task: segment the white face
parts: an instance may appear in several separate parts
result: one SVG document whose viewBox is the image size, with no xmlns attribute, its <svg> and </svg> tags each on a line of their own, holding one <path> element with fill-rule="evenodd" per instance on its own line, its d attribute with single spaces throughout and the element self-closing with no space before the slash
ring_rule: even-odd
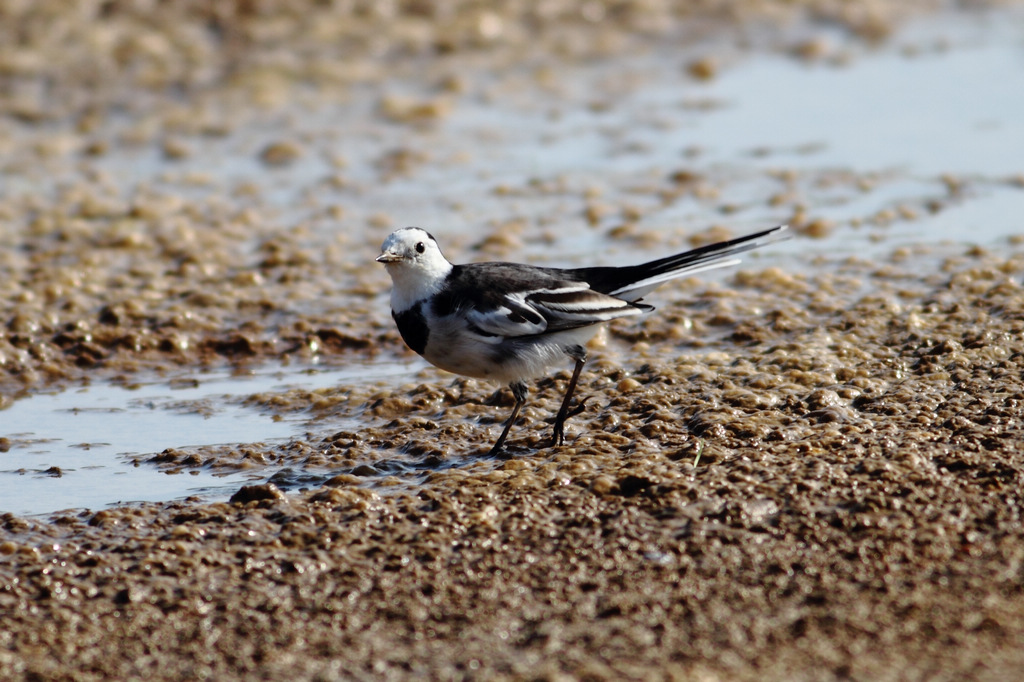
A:
<svg viewBox="0 0 1024 682">
<path fill-rule="evenodd" d="M 393 232 L 385 241 L 382 246 L 381 254 L 376 260 L 390 266 L 397 264 L 407 267 L 412 267 L 430 270 L 447 270 L 450 266 L 442 254 L 433 236 L 421 228 L 413 227 L 406 227 Z"/>
<path fill-rule="evenodd" d="M 394 285 L 392 299 L 393 304 L 398 304 L 397 310 L 439 290 L 452 267 L 442 254 L 434 238 L 425 230 L 414 227 L 405 227 L 394 232 L 383 242 L 381 255 L 375 260 L 385 265 Z"/>
</svg>

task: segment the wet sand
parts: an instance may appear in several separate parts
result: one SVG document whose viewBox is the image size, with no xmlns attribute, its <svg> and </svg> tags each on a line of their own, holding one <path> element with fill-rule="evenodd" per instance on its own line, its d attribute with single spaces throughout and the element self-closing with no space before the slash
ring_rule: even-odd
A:
<svg viewBox="0 0 1024 682">
<path fill-rule="evenodd" d="M 1009 679 L 1024 666 L 1024 533 L 1021 516 L 1024 379 L 1024 247 L 1013 239 L 998 251 L 948 244 L 896 249 L 880 260 L 854 256 L 792 269 L 749 261 L 722 281 L 686 280 L 651 297 L 659 311 L 639 323 L 615 324 L 595 347 L 578 391 L 588 408 L 570 422 L 564 447 L 544 447 L 569 371 L 537 383 L 503 460 L 484 456 L 512 402 L 506 390 L 433 372 L 400 385 L 365 385 L 253 395 L 248 403 L 274 414 L 309 413 L 310 435 L 285 445 L 169 450 L 138 464 L 173 471 L 262 469 L 279 472 L 273 482 L 244 488 L 229 502 L 181 501 L 25 518 L 0 515 L 0 677 L 7 679 L 453 679 Z M 371 169 L 322 154 L 289 113 L 279 140 L 262 133 L 247 151 L 260 177 L 172 170 L 266 112 L 332 87 L 391 90 L 390 71 L 456 73 L 462 58 L 476 75 L 536 52 L 551 65 L 609 55 L 652 37 L 795 20 L 804 5 L 719 2 L 683 17 L 656 4 L 622 4 L 613 23 L 592 3 L 568 3 L 555 16 L 505 15 L 457 6 L 443 17 L 414 2 L 398 16 L 333 17 L 315 9 L 221 16 L 180 7 L 157 23 L 117 6 L 73 23 L 62 60 L 40 59 L 54 48 L 48 23 L 72 21 L 45 2 L 28 11 L 18 49 L 4 47 L 4 189 L 0 351 L 2 400 L 51 386 L 185 367 L 282 361 L 348 364 L 406 353 L 387 313 L 385 275 L 362 260 L 394 225 L 390 209 L 360 201 L 370 182 L 425 182 L 433 164 L 458 169 L 459 159 L 421 151 L 473 80 L 439 78 L 435 98 L 376 97 L 375 118 L 409 132 L 384 135 L 366 123 L 377 164 Z M 663 234 L 637 227 L 649 205 L 620 206 L 619 194 L 525 178 L 494 189 L 529 217 L 564 201 L 623 250 L 677 248 L 728 234 L 723 226 L 698 234 Z M 462 234 L 451 247 L 466 257 L 515 257 L 543 247 L 555 225 L 490 216 L 483 233 Z M 730 204 L 727 181 L 677 171 L 629 191 L 665 203 L 683 196 Z M 816 13 L 851 29 L 850 41 L 883 41 L 898 20 L 867 3 L 822 3 Z M 306 163 L 335 169 L 320 181 L 343 192 L 337 205 L 310 191 L 303 212 L 270 196 Z M 173 165 L 162 181 L 126 187 L 116 163 L 125 146 Z M 836 229 L 815 217 L 816 194 L 766 200 L 788 214 L 801 240 Z M 952 176 L 934 205 L 907 208 L 923 220 L 955 196 L 962 184 Z M 715 60 L 693 58 L 688 78 L 714 78 Z M 813 40 L 783 45 L 817 60 Z M 867 183 L 852 172 L 828 186 Z"/>
</svg>

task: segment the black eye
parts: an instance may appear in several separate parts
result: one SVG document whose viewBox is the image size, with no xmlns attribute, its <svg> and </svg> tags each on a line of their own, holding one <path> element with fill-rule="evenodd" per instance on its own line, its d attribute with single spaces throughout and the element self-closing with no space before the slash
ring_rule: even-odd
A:
<svg viewBox="0 0 1024 682">
<path fill-rule="evenodd" d="M 420 254 L 424 253 L 425 249 L 425 246 L 423 242 L 418 242 L 415 246 L 415 250 Z"/>
</svg>

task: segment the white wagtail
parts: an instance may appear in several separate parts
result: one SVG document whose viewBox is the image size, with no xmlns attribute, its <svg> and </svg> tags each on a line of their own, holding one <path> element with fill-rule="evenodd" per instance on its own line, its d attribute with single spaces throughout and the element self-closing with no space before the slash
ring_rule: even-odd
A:
<svg viewBox="0 0 1024 682">
<path fill-rule="evenodd" d="M 452 265 L 444 256 L 433 236 L 419 227 L 406 227 L 393 232 L 385 241 L 377 261 L 383 263 L 392 279 L 391 309 L 400 334 L 409 347 L 437 367 L 460 375 L 508 383 L 515 400 L 512 412 L 490 454 L 498 454 L 529 393 L 525 381 L 545 374 L 550 368 L 571 358 L 576 363 L 554 425 L 552 445 L 562 445 L 570 402 L 587 356 L 585 345 L 605 322 L 616 318 L 640 315 L 655 309 L 639 300 L 667 280 L 738 263 L 732 256 L 761 246 L 787 228 L 778 227 L 638 265 L 619 267 L 595 267 L 564 269 L 499 262 Z"/>
</svg>

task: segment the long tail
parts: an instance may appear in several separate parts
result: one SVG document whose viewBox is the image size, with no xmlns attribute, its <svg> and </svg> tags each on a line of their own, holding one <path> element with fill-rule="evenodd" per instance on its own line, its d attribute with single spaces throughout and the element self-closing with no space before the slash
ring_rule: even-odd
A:
<svg viewBox="0 0 1024 682">
<path fill-rule="evenodd" d="M 664 282 L 677 278 L 717 268 L 731 266 L 740 262 L 736 255 L 778 240 L 778 235 L 788 229 L 785 224 L 763 231 L 726 241 L 707 245 L 682 253 L 634 266 L 585 268 L 577 271 L 595 290 L 629 301 L 636 301 Z"/>
</svg>

